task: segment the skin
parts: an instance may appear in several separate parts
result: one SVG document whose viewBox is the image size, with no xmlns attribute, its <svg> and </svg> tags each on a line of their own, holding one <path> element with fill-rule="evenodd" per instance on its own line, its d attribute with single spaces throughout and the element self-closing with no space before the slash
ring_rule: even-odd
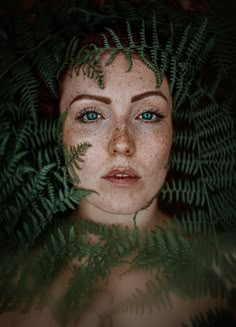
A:
<svg viewBox="0 0 236 327">
<path fill-rule="evenodd" d="M 120 52 L 109 66 L 103 67 L 105 76 L 105 89 L 100 89 L 95 81 L 90 79 L 80 71 L 78 76 L 74 73 L 72 77 L 67 76 L 63 82 L 61 95 L 60 108 L 61 113 L 68 109 L 68 114 L 63 129 L 63 142 L 70 148 L 84 142 L 92 144 L 83 158 L 84 162 L 79 166 L 83 169 L 75 171 L 81 182 L 79 187 L 96 191 L 99 194 L 91 194 L 83 199 L 76 213 L 79 217 L 97 222 L 109 224 L 117 223 L 132 226 L 134 213 L 144 207 L 160 190 L 166 178 L 168 161 L 172 144 L 172 101 L 167 80 L 163 80 L 160 88 L 156 88 L 156 78 L 153 72 L 135 56 L 133 60 L 133 68 L 127 73 L 128 65 L 127 58 Z M 125 186 L 116 185 L 102 178 L 105 174 L 117 167 L 128 167 L 134 169 L 140 177 L 139 181 L 133 185 Z M 158 199 L 156 198 L 150 207 L 140 212 L 137 217 L 137 226 L 151 226 L 162 223 L 165 218 L 158 208 Z M 109 54 L 105 54 L 101 61 L 103 66 Z M 92 114 L 97 118 L 89 122 L 88 118 Z M 157 111 L 157 113 L 144 114 L 143 111 Z M 84 109 L 94 113 L 86 113 L 81 117 Z M 90 96 L 104 97 L 104 99 L 94 99 Z M 150 92 L 145 95 L 139 96 L 145 92 Z M 89 95 L 83 98 L 83 94 Z"/>
<path fill-rule="evenodd" d="M 92 194 L 83 199 L 77 213 L 81 219 L 93 219 L 98 222 L 132 225 L 133 214 L 140 209 L 159 191 L 163 184 L 167 173 L 166 169 L 172 144 L 172 121 L 171 117 L 172 101 L 169 91 L 168 83 L 165 78 L 159 90 L 163 93 L 167 101 L 161 95 L 153 95 L 140 99 L 136 102 L 131 102 L 131 98 L 147 91 L 157 91 L 156 84 L 156 79 L 152 71 L 136 58 L 133 58 L 133 66 L 131 71 L 126 73 L 128 65 L 124 56 L 120 53 L 111 65 L 105 68 L 105 89 L 99 89 L 97 83 L 80 74 L 79 76 L 68 77 L 63 81 L 60 108 L 62 113 L 69 107 L 68 115 L 64 125 L 63 142 L 69 146 L 84 142 L 88 142 L 93 145 L 88 150 L 81 170 L 77 171 L 78 176 L 81 180 L 80 187 L 96 190 L 99 194 Z M 108 314 L 113 304 L 118 303 L 128 297 L 138 289 L 144 290 L 146 281 L 156 277 L 151 274 L 124 274 L 129 267 L 124 265 L 112 269 L 108 282 L 104 285 L 99 285 L 108 292 L 95 299 L 84 315 L 77 320 L 71 322 L 68 326 L 73 327 L 99 326 L 101 316 Z M 154 310 L 152 314 L 146 312 L 142 315 L 117 313 L 112 315 L 112 327 L 139 326 L 156 326 L 156 321 L 160 327 L 180 327 L 183 321 L 188 322 L 191 315 L 219 306 L 224 306 L 221 300 L 205 297 L 195 301 L 183 300 L 170 293 L 173 306 Z M 0 325 L 15 327 L 46 326 L 55 327 L 59 326 L 50 309 L 50 304 L 46 304 L 42 311 L 32 310 L 28 315 L 21 315 L 17 313 L 7 313 L 0 316 Z M 130 186 L 116 186 L 100 178 L 115 166 L 126 166 L 131 167 L 137 171 L 141 178 L 137 184 Z M 165 217 L 158 208 L 158 199 L 155 199 L 150 207 L 140 212 L 137 221 L 139 226 L 152 226 L 156 224 L 160 224 Z M 92 123 L 83 123 L 75 119 L 81 110 L 89 107 L 98 108 L 104 118 Z M 67 270 L 60 276 L 53 286 L 52 293 L 55 298 L 61 297 L 68 285 L 71 275 L 71 271 Z M 157 109 L 165 118 L 154 123 L 146 122 L 140 116 L 144 110 L 148 108 Z M 81 99 L 73 102 L 74 98 L 83 93 L 102 96 L 109 98 L 111 103 L 104 103 L 89 99 Z M 110 326 L 109 316 L 104 326 Z M 107 59 L 105 55 L 102 64 Z"/>
</svg>

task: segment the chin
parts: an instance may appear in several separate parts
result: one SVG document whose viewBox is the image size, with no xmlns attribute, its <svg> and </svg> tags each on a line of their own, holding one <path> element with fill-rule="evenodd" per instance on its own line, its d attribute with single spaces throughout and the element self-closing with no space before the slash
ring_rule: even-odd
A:
<svg viewBox="0 0 236 327">
<path fill-rule="evenodd" d="M 119 208 L 108 208 L 105 210 L 101 208 L 100 209 L 107 213 L 117 215 L 134 215 L 136 211 L 141 210 L 139 209 L 135 210 L 131 208 L 117 207 Z"/>
<path fill-rule="evenodd" d="M 128 203 L 127 200 L 124 204 L 124 201 L 121 201 L 117 199 L 113 203 L 111 200 L 108 204 L 108 202 L 95 204 L 95 206 L 102 211 L 103 211 L 110 214 L 119 215 L 133 215 L 143 207 L 146 205 L 144 203 L 143 206 L 140 206 L 140 201 L 138 201 L 135 203 Z M 136 204 L 139 203 L 139 205 Z"/>
<path fill-rule="evenodd" d="M 145 207 L 152 197 L 152 195 L 148 196 L 140 196 L 140 193 L 136 192 L 137 193 L 131 192 L 133 193 L 123 191 L 121 194 L 120 192 L 105 194 L 98 191 L 100 195 L 96 194 L 91 194 L 87 196 L 85 202 L 89 203 L 90 208 L 92 207 L 97 209 L 105 214 L 116 215 L 133 215 L 140 210 Z"/>
</svg>

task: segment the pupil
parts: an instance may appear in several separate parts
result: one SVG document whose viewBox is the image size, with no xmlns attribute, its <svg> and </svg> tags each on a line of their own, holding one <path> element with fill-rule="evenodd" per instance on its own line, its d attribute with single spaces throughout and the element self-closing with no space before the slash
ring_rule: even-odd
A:
<svg viewBox="0 0 236 327">
<path fill-rule="evenodd" d="M 88 120 L 93 120 L 97 118 L 97 113 L 93 112 L 89 113 L 87 113 L 87 116 Z"/>
<path fill-rule="evenodd" d="M 149 120 L 152 118 L 152 113 L 150 113 L 146 112 L 148 113 L 143 113 L 143 118 Z"/>
</svg>

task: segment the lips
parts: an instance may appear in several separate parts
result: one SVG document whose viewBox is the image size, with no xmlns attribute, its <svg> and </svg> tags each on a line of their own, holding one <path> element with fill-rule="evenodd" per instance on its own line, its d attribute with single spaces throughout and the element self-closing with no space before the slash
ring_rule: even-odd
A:
<svg viewBox="0 0 236 327">
<path fill-rule="evenodd" d="M 121 169 L 120 168 L 118 169 L 113 169 L 106 175 L 102 177 L 107 180 L 109 182 L 118 186 L 122 186 L 123 187 L 125 186 L 129 186 L 137 183 L 140 178 L 140 177 L 133 169 L 129 169 L 125 168 Z"/>
<path fill-rule="evenodd" d="M 115 170 L 111 170 L 108 174 L 103 177 L 104 178 L 116 177 L 123 178 L 131 177 L 132 178 L 140 178 L 136 172 L 132 169 L 113 169 Z"/>
</svg>

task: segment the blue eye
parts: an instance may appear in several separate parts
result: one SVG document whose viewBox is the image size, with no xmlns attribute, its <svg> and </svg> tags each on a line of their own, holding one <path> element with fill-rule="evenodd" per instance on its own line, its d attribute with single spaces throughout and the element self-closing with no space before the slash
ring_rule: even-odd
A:
<svg viewBox="0 0 236 327">
<path fill-rule="evenodd" d="M 146 112 L 141 115 L 144 120 L 152 120 L 152 119 L 154 115 L 154 113 L 150 112 Z"/>
<path fill-rule="evenodd" d="M 144 120 L 145 121 L 149 121 L 154 122 L 159 121 L 164 118 L 163 114 L 162 114 L 159 112 L 146 111 L 139 115 L 140 119 Z"/>
<path fill-rule="evenodd" d="M 96 120 L 98 117 L 99 116 L 97 112 L 94 112 L 90 111 L 92 112 L 88 112 L 82 116 L 84 117 L 82 118 L 86 118 L 86 120 Z"/>
<path fill-rule="evenodd" d="M 82 122 L 90 122 L 97 121 L 97 120 L 102 118 L 101 113 L 100 115 L 97 111 L 93 110 L 90 110 L 86 108 L 86 109 L 82 111 L 78 117 L 76 117 L 76 120 L 78 120 Z"/>
</svg>

